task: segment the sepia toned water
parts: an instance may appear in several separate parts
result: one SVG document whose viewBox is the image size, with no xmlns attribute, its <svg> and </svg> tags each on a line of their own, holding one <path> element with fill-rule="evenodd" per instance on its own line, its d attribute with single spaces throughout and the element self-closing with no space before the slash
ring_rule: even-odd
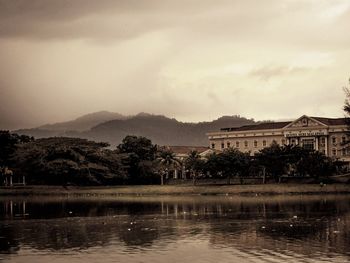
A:
<svg viewBox="0 0 350 263">
<path fill-rule="evenodd" d="M 192 263 L 201 262 L 315 262 L 350 262 L 350 196 L 330 196 L 242 197 L 237 196 L 211 197 L 202 196 L 190 197 L 162 196 L 164 197 L 66 198 L 32 198 L 26 197 L 0 198 L 0 262 L 66 262 L 188 262 Z"/>
</svg>

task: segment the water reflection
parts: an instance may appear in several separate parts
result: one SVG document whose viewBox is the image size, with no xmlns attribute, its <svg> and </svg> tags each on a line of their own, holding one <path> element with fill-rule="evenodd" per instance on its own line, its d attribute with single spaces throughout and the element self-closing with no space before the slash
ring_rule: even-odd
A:
<svg viewBox="0 0 350 263">
<path fill-rule="evenodd" d="M 186 198 L 174 197 L 144 198 L 105 198 L 55 199 L 49 198 L 45 200 L 32 198 L 0 199 L 0 259 L 8 253 L 19 262 L 22 257 L 40 253 L 47 255 L 67 253 L 89 252 L 95 255 L 100 254 L 101 258 L 108 252 L 112 262 L 121 255 L 138 254 L 137 262 L 143 262 L 145 254 L 152 255 L 161 262 L 162 257 L 158 253 L 163 250 L 161 255 L 170 257 L 170 251 L 182 251 L 184 257 L 192 253 L 191 246 L 186 248 L 185 244 L 202 246 L 213 255 L 220 252 L 222 257 L 222 262 L 232 262 L 233 257 L 241 257 L 245 259 L 254 258 L 263 261 L 269 259 L 274 261 L 289 260 L 318 261 L 322 260 L 345 261 L 350 260 L 350 197 L 342 196 L 312 196 L 302 197 L 245 198 L 241 197 L 190 197 Z M 204 262 L 204 255 L 199 248 L 199 255 L 193 262 Z"/>
</svg>

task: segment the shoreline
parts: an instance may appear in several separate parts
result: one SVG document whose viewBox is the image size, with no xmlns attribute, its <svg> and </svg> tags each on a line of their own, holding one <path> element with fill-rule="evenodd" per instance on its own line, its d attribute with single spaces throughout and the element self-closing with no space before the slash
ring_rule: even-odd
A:
<svg viewBox="0 0 350 263">
<path fill-rule="evenodd" d="M 318 184 L 267 184 L 263 185 L 211 185 L 199 186 L 177 185 L 139 185 L 117 186 L 95 186 L 91 187 L 73 186 L 64 187 L 60 186 L 48 186 L 44 185 L 8 187 L 0 187 L 0 196 L 70 196 L 74 197 L 85 196 L 140 196 L 183 195 L 196 195 L 200 196 L 213 195 L 223 196 L 228 195 L 245 195 L 249 196 L 264 195 L 309 195 L 332 194 L 350 194 L 350 184 L 331 184 L 322 186 Z"/>
</svg>

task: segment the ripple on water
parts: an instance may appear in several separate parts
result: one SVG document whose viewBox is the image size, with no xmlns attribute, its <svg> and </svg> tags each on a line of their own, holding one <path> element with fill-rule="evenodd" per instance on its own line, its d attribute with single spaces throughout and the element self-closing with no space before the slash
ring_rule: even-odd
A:
<svg viewBox="0 0 350 263">
<path fill-rule="evenodd" d="M 263 200 L 257 199 L 248 202 L 231 199 L 214 198 L 210 201 L 200 199 L 187 201 L 183 198 L 181 201 L 171 200 L 167 202 L 155 199 L 145 202 L 136 199 L 126 202 L 119 200 L 94 202 L 90 200 L 86 202 L 63 201 L 50 203 L 26 201 L 26 209 L 30 211 L 29 216 L 21 219 L 8 217 L 0 221 L 0 257 L 2 262 L 48 262 L 53 263 L 108 262 L 188 262 L 192 263 L 213 262 L 227 263 L 236 262 L 270 262 L 350 262 L 350 198 L 331 199 L 326 202 L 322 199 L 315 198 L 304 200 L 290 198 L 286 201 Z M 42 211 L 50 211 L 51 215 L 41 215 Z M 72 211 L 71 215 L 65 211 Z"/>
</svg>

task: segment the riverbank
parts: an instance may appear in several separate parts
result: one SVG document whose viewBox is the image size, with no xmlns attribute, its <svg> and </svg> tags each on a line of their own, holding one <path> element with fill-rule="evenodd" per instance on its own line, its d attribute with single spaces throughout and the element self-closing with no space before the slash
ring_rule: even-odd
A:
<svg viewBox="0 0 350 263">
<path fill-rule="evenodd" d="M 112 196 L 129 195 L 133 196 L 146 195 L 230 195 L 292 195 L 333 194 L 350 194 L 350 184 L 332 184 L 328 185 L 310 184 L 266 184 L 264 185 L 232 185 L 198 186 L 166 185 L 162 186 L 158 185 L 123 186 L 75 187 L 71 186 L 67 187 L 51 186 L 29 186 L 6 188 L 0 188 L 0 196 L 6 196 L 26 195 L 31 196 Z"/>
</svg>

